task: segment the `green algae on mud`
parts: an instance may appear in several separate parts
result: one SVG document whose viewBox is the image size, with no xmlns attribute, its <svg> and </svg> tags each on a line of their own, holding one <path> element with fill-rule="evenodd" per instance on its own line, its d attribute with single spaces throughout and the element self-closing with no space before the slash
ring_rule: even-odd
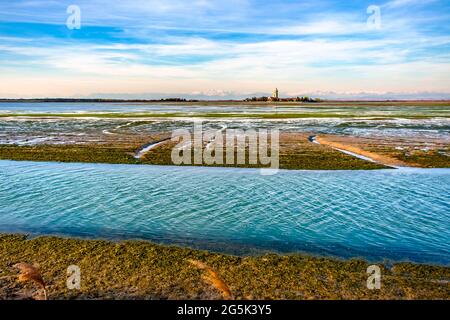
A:
<svg viewBox="0 0 450 320">
<path fill-rule="evenodd" d="M 439 154 L 439 150 L 434 150 L 429 152 L 423 151 L 417 151 L 410 154 L 407 154 L 404 152 L 398 155 L 397 158 L 408 163 L 413 163 L 418 165 L 423 168 L 450 168 L 450 160 L 448 155 Z"/>
<path fill-rule="evenodd" d="M 403 263 L 387 264 L 379 263 L 381 274 L 381 290 L 370 290 L 366 287 L 368 262 L 359 259 L 343 260 L 297 254 L 286 255 L 268 254 L 256 256 L 234 256 L 174 246 L 161 245 L 145 241 L 135 241 L 113 242 L 102 240 L 87 240 L 52 237 L 40 237 L 30 239 L 23 235 L 0 235 L 0 299 L 22 299 L 24 290 L 33 290 L 33 285 L 15 282 L 13 276 L 17 274 L 12 265 L 22 262 L 38 265 L 48 289 L 49 299 L 222 299 L 220 292 L 203 281 L 202 272 L 188 261 L 195 260 L 203 262 L 215 270 L 230 289 L 235 299 L 450 299 L 450 267 Z M 81 271 L 81 287 L 79 291 L 66 289 L 67 269 L 71 265 L 78 265 Z"/>
<path fill-rule="evenodd" d="M 99 144 L 77 145 L 38 145 L 32 146 L 0 145 L 0 159 L 5 160 L 32 161 L 74 162 L 95 163 L 128 164 L 163 165 L 174 165 L 171 158 L 171 152 L 174 144 L 170 142 L 149 151 L 142 159 L 136 159 L 135 155 L 139 147 L 138 145 L 119 146 Z M 294 149 L 288 148 L 280 154 L 280 168 L 292 170 L 354 170 L 385 169 L 389 167 L 378 164 L 362 160 L 325 147 L 309 143 L 305 140 Z M 247 164 L 241 165 L 236 164 L 230 165 L 222 164 L 224 165 L 210 165 L 218 167 L 234 167 L 257 168 L 263 167 L 260 165 L 251 165 Z M 199 166 L 208 166 L 204 163 Z"/>
<path fill-rule="evenodd" d="M 131 147 L 117 147 L 110 145 L 90 144 L 88 145 L 43 145 L 27 146 L 5 145 L 0 145 L 0 159 L 6 160 L 29 161 L 43 161 L 66 162 L 103 163 L 122 164 L 135 164 L 140 162 L 133 156 L 135 148 Z"/>
<path fill-rule="evenodd" d="M 289 170 L 362 170 L 385 169 L 390 167 L 379 164 L 359 159 L 334 150 L 328 147 L 310 143 L 307 139 L 307 135 L 291 135 L 281 134 L 280 141 L 279 168 Z M 146 153 L 141 160 L 142 164 L 165 165 L 172 165 L 171 154 L 172 149 L 176 146 L 174 142 L 168 142 Z M 198 166 L 223 167 L 258 168 L 266 167 L 258 164 L 250 166 L 248 159 L 249 152 L 246 148 L 246 159 L 245 164 L 226 164 L 226 156 L 224 153 L 222 164 L 217 164 L 209 165 L 204 163 L 195 165 Z M 191 163 L 194 164 L 194 157 L 191 155 Z M 236 152 L 233 159 L 237 159 Z"/>
</svg>

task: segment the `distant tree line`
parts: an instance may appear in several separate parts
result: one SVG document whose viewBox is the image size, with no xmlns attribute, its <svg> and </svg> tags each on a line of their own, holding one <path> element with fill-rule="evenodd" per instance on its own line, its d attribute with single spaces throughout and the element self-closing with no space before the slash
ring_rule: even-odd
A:
<svg viewBox="0 0 450 320">
<path fill-rule="evenodd" d="M 153 99 L 105 99 L 95 98 L 91 99 L 73 98 L 48 98 L 26 99 L 4 99 L 0 98 L 0 102 L 56 102 L 60 103 L 64 102 L 75 103 L 119 103 L 124 102 L 137 103 L 160 102 L 200 102 L 205 101 L 212 102 L 216 101 L 225 102 L 238 102 L 243 100 L 203 100 L 195 99 L 175 98 Z M 257 97 L 247 98 L 243 101 L 250 102 L 265 102 L 269 101 L 290 102 L 305 102 L 312 103 L 319 102 L 322 100 L 311 98 L 306 96 L 304 97 L 278 98 L 268 97 Z"/>
<path fill-rule="evenodd" d="M 306 102 L 310 103 L 319 102 L 322 100 L 308 97 L 309 96 L 300 97 L 282 98 L 264 97 L 266 96 L 262 97 L 257 97 L 247 98 L 243 101 L 250 102 L 265 102 L 270 101 L 289 102 Z"/>
<path fill-rule="evenodd" d="M 182 98 L 175 98 L 153 99 L 103 99 L 97 98 L 93 99 L 87 98 L 89 99 L 65 98 L 40 98 L 36 99 L 0 99 L 0 102 L 73 102 L 80 103 L 78 102 L 99 103 L 103 103 L 108 102 L 106 103 L 123 102 L 180 102 L 197 102 L 200 100 L 189 100 Z"/>
</svg>

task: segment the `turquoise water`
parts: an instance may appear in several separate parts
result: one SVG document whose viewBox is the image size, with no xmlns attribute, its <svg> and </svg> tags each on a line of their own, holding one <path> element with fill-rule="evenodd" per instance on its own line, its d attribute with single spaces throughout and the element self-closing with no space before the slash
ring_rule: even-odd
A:
<svg viewBox="0 0 450 320">
<path fill-rule="evenodd" d="M 273 176 L 260 176 L 258 170 L 246 169 L 59 163 L 0 161 L 0 232 L 20 232 L 101 238 L 124 239 L 135 238 L 180 244 L 226 252 L 244 253 L 266 250 L 285 252 L 301 252 L 342 257 L 363 257 L 370 260 L 405 260 L 443 264 L 450 264 L 450 169 L 411 169 L 368 171 L 283 171 Z"/>
</svg>

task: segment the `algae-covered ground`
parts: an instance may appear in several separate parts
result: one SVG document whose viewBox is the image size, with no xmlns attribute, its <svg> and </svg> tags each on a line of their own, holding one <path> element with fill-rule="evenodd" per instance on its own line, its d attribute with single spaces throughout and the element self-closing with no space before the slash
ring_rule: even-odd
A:
<svg viewBox="0 0 450 320">
<path fill-rule="evenodd" d="M 75 145 L 36 145 L 30 146 L 0 145 L 0 159 L 9 160 L 44 161 L 73 162 L 112 163 L 162 165 L 174 165 L 170 155 L 177 142 L 169 141 L 146 153 L 140 160 L 134 157 L 136 153 L 142 146 L 137 142 L 126 144 L 97 144 Z M 279 168 L 283 169 L 312 170 L 339 170 L 383 169 L 388 167 L 379 164 L 366 161 L 344 154 L 329 147 L 310 143 L 307 134 L 281 134 L 280 141 Z M 258 164 L 249 164 L 248 157 L 249 153 L 246 149 L 247 158 L 245 164 L 239 164 L 227 165 L 224 158 L 223 164 L 211 166 L 246 167 L 260 168 L 265 166 Z M 159 139 L 151 139 L 150 143 Z M 200 166 L 207 166 L 203 162 Z M 191 162 L 194 165 L 193 158 Z"/>
<path fill-rule="evenodd" d="M 30 239 L 23 235 L 0 235 L 0 299 L 27 299 L 39 297 L 39 288 L 32 282 L 19 282 L 16 277 L 19 272 L 13 266 L 18 263 L 30 263 L 38 268 L 46 284 L 49 299 L 222 299 L 226 296 L 223 287 L 227 286 L 233 299 L 450 299 L 450 268 L 442 266 L 433 266 L 404 263 L 389 265 L 378 264 L 381 269 L 381 290 L 368 290 L 367 285 L 369 263 L 362 260 L 340 260 L 296 254 L 288 255 L 234 256 L 171 246 L 167 246 L 141 241 L 110 242 L 101 240 L 68 239 L 55 237 L 40 237 Z M 81 272 L 81 289 L 69 290 L 66 285 L 68 277 L 67 268 L 71 265 L 77 265 Z M 215 282 L 205 275 L 209 270 L 214 274 Z"/>
<path fill-rule="evenodd" d="M 0 145 L 0 159 L 9 160 L 36 161 L 74 162 L 103 163 L 128 164 L 139 163 L 133 156 L 134 152 L 134 148 L 118 147 L 111 145 L 106 145 L 90 144 L 88 145 L 49 145 L 27 146 Z"/>
</svg>

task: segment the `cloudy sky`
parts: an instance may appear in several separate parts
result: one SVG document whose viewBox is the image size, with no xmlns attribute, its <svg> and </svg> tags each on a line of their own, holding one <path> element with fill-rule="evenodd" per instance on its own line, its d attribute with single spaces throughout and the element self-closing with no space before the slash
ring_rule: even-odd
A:
<svg viewBox="0 0 450 320">
<path fill-rule="evenodd" d="M 367 97 L 394 98 L 450 98 L 450 1 L 420 0 L 367 1 L 363 0 L 318 0 L 314 1 L 288 0 L 271 1 L 253 0 L 146 0 L 126 1 L 86 0 L 57 1 L 49 0 L 0 0 L 0 97 L 83 97 L 152 98 L 180 96 L 202 98 L 238 98 L 259 94 L 268 94 L 277 86 L 282 95 L 311 95 L 321 97 L 363 98 Z M 81 29 L 68 28 L 67 21 L 71 14 L 66 11 L 70 5 L 78 6 L 81 13 Z M 367 8 L 372 5 L 379 6 L 380 20 L 375 17 L 376 10 Z M 74 20 L 69 19 L 72 28 Z"/>
</svg>

